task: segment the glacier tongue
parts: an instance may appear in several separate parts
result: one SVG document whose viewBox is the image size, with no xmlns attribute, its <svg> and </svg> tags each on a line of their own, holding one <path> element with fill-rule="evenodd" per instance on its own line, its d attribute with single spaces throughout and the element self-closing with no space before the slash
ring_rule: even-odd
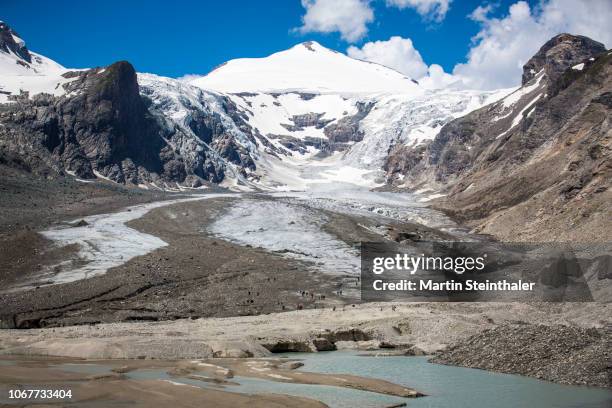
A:
<svg viewBox="0 0 612 408">
<path fill-rule="evenodd" d="M 94 215 L 85 217 L 79 221 L 84 221 L 84 225 L 77 225 L 75 220 L 71 224 L 53 228 L 40 232 L 44 237 L 53 241 L 62 246 L 76 245 L 78 249 L 76 258 L 53 266 L 46 272 L 37 278 L 43 279 L 49 284 L 58 284 L 76 281 L 103 274 L 109 269 L 123 264 L 132 258 L 146 254 L 156 249 L 167 245 L 167 243 L 155 236 L 138 231 L 126 225 L 130 221 L 137 219 L 154 209 L 182 202 L 237 196 L 232 194 L 207 194 L 187 198 L 136 205 L 115 213 Z"/>
<path fill-rule="evenodd" d="M 206 230 L 215 236 L 242 245 L 258 247 L 295 259 L 309 263 L 313 269 L 323 273 L 335 275 L 358 275 L 360 271 L 359 248 L 350 245 L 324 228 L 334 213 L 352 217 L 356 217 L 379 226 L 383 232 L 388 224 L 408 222 L 416 223 L 454 233 L 461 234 L 454 223 L 442 214 L 419 204 L 414 194 L 405 194 L 365 191 L 361 188 L 345 184 L 313 186 L 308 192 L 290 192 L 263 194 L 256 197 L 233 201 L 228 207 Z M 372 228 L 360 224 L 359 227 L 368 230 Z"/>
<path fill-rule="evenodd" d="M 325 216 L 321 213 L 290 201 L 285 202 L 277 201 L 244 199 L 232 204 L 230 208 L 208 228 L 211 233 L 217 236 L 240 244 L 264 248 L 298 260 L 314 263 L 316 268 L 324 273 L 358 275 L 360 268 L 359 252 L 322 229 L 327 220 Z"/>
</svg>

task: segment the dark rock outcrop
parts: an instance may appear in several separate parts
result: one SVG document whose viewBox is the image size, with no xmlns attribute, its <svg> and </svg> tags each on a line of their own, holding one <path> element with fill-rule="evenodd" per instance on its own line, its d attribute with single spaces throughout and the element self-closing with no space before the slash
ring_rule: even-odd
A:
<svg viewBox="0 0 612 408">
<path fill-rule="evenodd" d="M 359 342 L 368 341 L 373 339 L 372 335 L 358 328 L 351 327 L 347 328 L 340 328 L 333 331 L 329 330 L 309 333 L 308 337 L 302 338 L 286 337 L 275 339 L 266 339 L 261 345 L 272 353 L 293 352 L 305 352 L 332 351 L 337 349 L 336 342 L 344 341 L 345 342 Z M 378 348 L 378 342 L 375 347 Z"/>
<path fill-rule="evenodd" d="M 20 38 L 20 36 L 7 24 L 3 22 L 0 22 L 0 51 L 3 51 L 7 53 L 11 52 L 19 57 L 27 63 L 32 63 L 32 57 L 29 51 L 24 43 L 19 43 L 15 41 L 15 37 Z"/>
<path fill-rule="evenodd" d="M 317 338 L 312 341 L 316 351 L 332 351 L 336 350 L 336 345 L 325 338 Z"/>
<path fill-rule="evenodd" d="M 324 132 L 328 138 L 331 145 L 335 145 L 344 144 L 350 142 L 357 142 L 363 140 L 364 133 L 359 128 L 360 121 L 366 117 L 374 106 L 373 103 L 358 102 L 356 105 L 358 112 L 354 115 L 341 118 L 337 122 L 325 127 Z"/>
<path fill-rule="evenodd" d="M 312 352 L 317 350 L 313 348 L 312 342 L 309 340 L 283 339 L 279 339 L 278 341 L 270 343 L 265 343 L 261 345 L 268 350 L 273 353 L 298 352 Z"/>
<path fill-rule="evenodd" d="M 580 36 L 564 33 L 554 37 L 543 45 L 540 49 L 523 67 L 522 84 L 526 85 L 542 68 L 551 82 L 556 80 L 566 69 L 575 65 L 586 59 L 602 53 L 606 51 L 605 46 L 601 43 L 584 36 Z"/>
<path fill-rule="evenodd" d="M 333 343 L 340 341 L 349 341 L 353 342 L 362 341 L 368 341 L 373 339 L 372 335 L 362 330 L 362 329 L 350 327 L 351 328 L 341 328 L 334 331 L 319 333 L 318 337 L 326 339 Z"/>
<path fill-rule="evenodd" d="M 270 139 L 278 140 L 280 144 L 286 148 L 291 151 L 300 153 L 301 154 L 305 154 L 307 151 L 309 146 L 315 147 L 319 149 L 325 149 L 329 145 L 328 141 L 322 138 L 310 137 L 306 137 L 302 139 L 286 135 L 277 135 L 269 134 L 266 136 Z"/>
<path fill-rule="evenodd" d="M 185 175 L 185 170 L 180 158 L 165 144 L 163 128 L 149 112 L 144 100 L 140 95 L 135 70 L 128 62 L 120 61 L 106 68 L 65 74 L 76 79 L 66 85 L 68 96 L 61 97 L 39 94 L 30 99 L 22 98 L 11 104 L 4 105 L 0 111 L 0 121 L 5 125 L 0 136 L 1 141 L 0 148 L 4 155 L 16 155 L 25 149 L 34 150 L 28 155 L 32 162 L 41 159 L 57 171 L 67 170 L 84 179 L 95 177 L 94 171 L 119 183 L 143 183 L 159 176 L 171 181 L 183 182 Z"/>
<path fill-rule="evenodd" d="M 284 127 L 289 131 L 293 132 L 296 131 L 302 131 L 308 127 L 313 127 L 317 129 L 322 129 L 335 119 L 322 119 L 324 113 L 312 113 L 305 113 L 307 114 L 295 115 L 290 118 L 294 125 L 280 124 Z"/>
<path fill-rule="evenodd" d="M 408 146 L 401 144 L 396 145 L 391 147 L 387 159 L 383 165 L 383 169 L 386 173 L 388 178 L 393 179 L 397 176 L 408 174 L 423 160 L 426 149 L 426 145 L 420 145 L 416 147 Z"/>
</svg>

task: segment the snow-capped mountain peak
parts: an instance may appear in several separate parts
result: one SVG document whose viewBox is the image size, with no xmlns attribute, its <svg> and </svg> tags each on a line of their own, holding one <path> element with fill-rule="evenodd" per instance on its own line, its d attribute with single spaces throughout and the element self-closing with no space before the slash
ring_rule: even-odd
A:
<svg viewBox="0 0 612 408">
<path fill-rule="evenodd" d="M 28 50 L 25 41 L 6 23 L 0 21 L 0 102 L 6 102 L 11 95 L 19 95 L 22 91 L 26 91 L 33 95 L 39 93 L 44 92 L 56 95 L 63 93 L 64 89 L 60 85 L 67 80 L 61 75 L 67 71 L 64 67 L 50 59 Z"/>
<path fill-rule="evenodd" d="M 315 41 L 307 41 L 297 44 L 293 47 L 291 49 L 303 50 L 303 48 L 311 52 L 329 52 L 338 53 L 338 52 L 330 49 L 323 46 L 319 43 Z"/>
<path fill-rule="evenodd" d="M 26 75 L 31 75 L 44 74 L 50 71 L 64 71 L 64 67 L 47 58 L 28 50 L 25 41 L 6 23 L 0 21 L 0 73 L 7 75 L 13 74 Z"/>
<path fill-rule="evenodd" d="M 244 58 L 228 61 L 205 76 L 190 81 L 191 85 L 223 94 L 232 101 L 245 125 L 251 129 L 259 154 L 255 160 L 258 184 L 274 188 L 307 189 L 319 183 L 344 182 L 372 187 L 380 181 L 380 171 L 390 147 L 400 144 L 416 145 L 432 139 L 445 123 L 494 99 L 493 93 L 449 90 L 434 92 L 426 90 L 410 78 L 386 66 L 352 58 L 340 52 L 329 49 L 314 41 L 307 41 L 263 58 Z"/>
<path fill-rule="evenodd" d="M 296 45 L 289 49 L 275 53 L 263 58 L 242 58 L 228 61 L 203 77 L 193 80 L 193 84 L 202 88 L 231 93 L 240 92 L 264 92 L 295 91 L 321 93 L 379 93 L 383 92 L 406 93 L 422 93 L 421 88 L 413 80 L 390 68 L 377 64 L 351 58 L 340 52 L 329 49 L 314 41 L 308 41 Z"/>
<path fill-rule="evenodd" d="M 25 44 L 25 41 L 21 39 L 17 33 L 13 30 L 4 22 L 0 21 L 0 51 L 3 51 L 5 53 L 11 53 L 22 60 L 27 62 L 31 62 L 31 56 Z"/>
</svg>

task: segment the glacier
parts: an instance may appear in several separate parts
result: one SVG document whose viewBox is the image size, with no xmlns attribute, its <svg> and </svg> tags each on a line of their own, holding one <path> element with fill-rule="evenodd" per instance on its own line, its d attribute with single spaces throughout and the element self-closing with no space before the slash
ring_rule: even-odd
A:
<svg viewBox="0 0 612 408">
<path fill-rule="evenodd" d="M 416 223 L 457 234 L 462 234 L 450 219 L 422 203 L 429 198 L 436 197 L 437 192 L 394 193 L 371 190 L 385 185 L 383 165 L 389 151 L 398 144 L 416 146 L 433 139 L 445 123 L 504 97 L 511 91 L 427 90 L 410 78 L 384 66 L 354 59 L 313 42 L 306 42 L 264 58 L 251 58 L 229 61 L 205 76 L 182 80 L 146 73 L 137 73 L 139 92 L 165 130 L 164 142 L 184 160 L 189 174 L 204 178 L 193 169 L 211 168 L 208 181 L 233 190 L 266 193 L 233 201 L 208 228 L 207 233 L 243 245 L 256 246 L 305 262 L 320 272 L 355 276 L 359 271 L 359 250 L 323 229 L 330 213 L 367 218 L 380 229 L 395 222 Z M 41 233 L 59 245 L 77 244 L 77 261 L 57 266 L 46 274 L 50 283 L 63 283 L 95 276 L 136 256 L 142 255 L 165 245 L 162 240 L 127 227 L 125 223 L 169 202 L 134 207 L 117 213 L 86 217 L 87 226 L 56 227 Z M 15 63 L 19 55 L 0 53 L 0 87 L 8 92 L 49 93 L 57 97 L 67 97 L 64 85 L 75 78 L 71 70 L 35 53 L 30 68 Z M 138 187 L 182 191 L 195 186 L 152 182 Z M 12 102 L 5 92 L 0 102 Z M 103 174 L 95 173 L 98 178 L 107 179 Z M 209 194 L 200 199 L 218 196 Z"/>
<path fill-rule="evenodd" d="M 390 149 L 399 144 L 414 146 L 432 139 L 447 122 L 506 96 L 511 90 L 490 91 L 428 90 L 399 72 L 381 65 L 352 58 L 309 40 L 263 58 L 244 58 L 228 61 L 204 76 L 181 80 L 145 73 L 138 73 L 139 92 L 151 102 L 151 109 L 172 135 L 164 141 L 184 159 L 188 173 L 233 190 L 246 191 L 305 191 L 324 183 L 347 183 L 369 189 L 385 184 L 382 166 Z M 66 68 L 48 58 L 31 52 L 32 62 L 25 63 L 20 56 L 9 51 L 0 53 L 0 102 L 11 102 L 9 95 L 47 93 L 60 97 L 66 96 L 66 85 L 75 79 L 74 70 Z M 151 184 L 140 187 L 180 190 L 181 186 Z M 211 171 L 202 173 L 203 166 Z M 207 132 L 198 131 L 203 125 Z"/>
</svg>

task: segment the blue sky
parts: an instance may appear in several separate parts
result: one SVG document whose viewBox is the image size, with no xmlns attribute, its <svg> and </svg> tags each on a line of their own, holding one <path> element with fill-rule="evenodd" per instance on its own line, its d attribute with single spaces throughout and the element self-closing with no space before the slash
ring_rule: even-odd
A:
<svg viewBox="0 0 612 408">
<path fill-rule="evenodd" d="M 304 9 L 299 1 L 162 1 L 156 0 L 54 1 L 4 0 L 0 13 L 0 18 L 15 28 L 26 41 L 30 48 L 69 67 L 85 67 L 107 65 L 114 61 L 124 59 L 133 63 L 139 71 L 151 72 L 172 77 L 195 73 L 204 74 L 217 65 L 232 58 L 264 56 L 308 39 L 315 39 L 324 45 L 344 52 L 349 44 L 341 39 L 339 34 L 301 33 L 291 29 L 300 26 Z M 370 25 L 368 34 L 355 44 L 378 40 L 385 40 L 394 35 L 411 38 L 427 64 L 438 63 L 449 72 L 455 64 L 464 60 L 470 44 L 470 38 L 479 31 L 478 24 L 467 17 L 482 1 L 454 1 L 444 21 L 437 23 L 423 20 L 414 9 L 387 8 L 382 1 L 373 3 L 376 20 Z M 507 6 L 502 5 L 496 9 L 501 13 Z"/>
<path fill-rule="evenodd" d="M 128 60 L 140 71 L 175 77 L 191 74 L 205 74 L 222 62 L 238 57 L 261 57 L 307 40 L 315 40 L 330 48 L 345 52 L 350 45 L 365 50 L 370 42 L 369 52 L 357 52 L 360 58 L 386 64 L 413 77 L 426 75 L 431 64 L 441 65 L 447 82 L 461 77 L 468 87 L 485 89 L 513 85 L 520 79 L 520 66 L 552 35 L 565 31 L 588 35 L 610 44 L 612 38 L 608 22 L 612 19 L 612 1 L 608 0 L 513 0 L 334 0 L 184 1 L 138 0 L 66 1 L 2 0 L 0 19 L 12 26 L 26 41 L 29 48 L 72 68 L 104 66 L 118 60 Z M 437 7 L 449 6 L 447 12 L 436 15 L 421 8 L 432 4 Z M 393 36 L 401 37 L 403 42 L 395 42 L 395 49 L 385 42 Z M 318 7 L 324 12 L 305 24 Z M 345 31 L 356 27 L 359 35 Z M 472 13 L 479 7 L 482 12 L 476 17 Z"/>
</svg>

